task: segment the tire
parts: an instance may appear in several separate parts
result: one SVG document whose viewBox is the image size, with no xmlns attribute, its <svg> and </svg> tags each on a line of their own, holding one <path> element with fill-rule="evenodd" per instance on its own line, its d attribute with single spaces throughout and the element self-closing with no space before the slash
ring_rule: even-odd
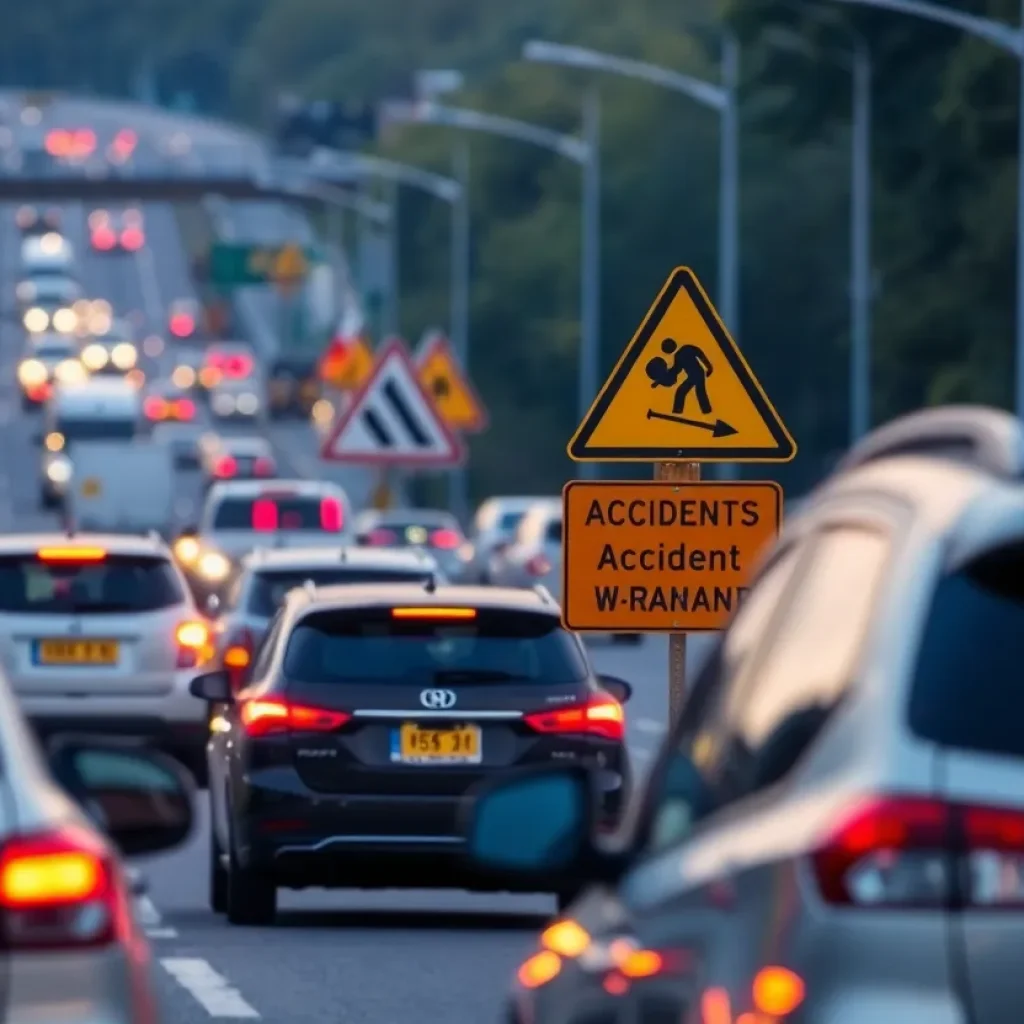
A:
<svg viewBox="0 0 1024 1024">
<path fill-rule="evenodd" d="M 229 924 L 241 926 L 264 926 L 273 924 L 276 914 L 277 890 L 272 877 L 261 871 L 240 864 L 233 847 L 230 852 L 230 866 L 227 872 L 225 911 Z"/>
<path fill-rule="evenodd" d="M 228 881 L 228 871 L 220 861 L 221 851 L 216 838 L 216 834 L 211 823 L 211 832 L 209 848 L 209 866 L 208 899 L 211 911 L 218 914 L 225 914 L 227 907 Z"/>
</svg>

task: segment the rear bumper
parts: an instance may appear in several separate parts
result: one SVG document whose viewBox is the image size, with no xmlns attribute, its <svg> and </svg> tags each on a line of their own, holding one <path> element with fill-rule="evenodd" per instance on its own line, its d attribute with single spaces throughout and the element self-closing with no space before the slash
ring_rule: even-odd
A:
<svg viewBox="0 0 1024 1024">
<path fill-rule="evenodd" d="M 274 774 L 276 786 L 260 785 L 247 787 L 244 814 L 236 814 L 233 830 L 242 862 L 267 871 L 284 887 L 431 888 L 461 888 L 482 891 L 510 891 L 507 879 L 500 884 L 473 870 L 465 857 L 460 825 L 471 796 L 355 795 L 295 792 L 298 779 L 289 772 Z M 610 796 L 605 806 L 609 826 L 616 822 L 628 796 L 625 788 Z"/>
</svg>

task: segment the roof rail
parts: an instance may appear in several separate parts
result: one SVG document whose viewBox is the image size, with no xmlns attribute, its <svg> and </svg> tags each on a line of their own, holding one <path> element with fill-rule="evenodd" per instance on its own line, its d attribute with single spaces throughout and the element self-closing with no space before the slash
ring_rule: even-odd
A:
<svg viewBox="0 0 1024 1024">
<path fill-rule="evenodd" d="M 553 596 L 547 587 L 538 583 L 533 586 L 534 592 L 544 604 L 555 604 Z"/>
<path fill-rule="evenodd" d="M 990 407 L 961 405 L 941 407 L 919 411 L 903 416 L 873 432 L 853 447 L 837 466 L 839 472 L 847 471 L 887 457 L 915 455 L 964 463 L 999 477 L 1016 480 L 1024 474 L 1024 430 L 1016 416 Z"/>
</svg>

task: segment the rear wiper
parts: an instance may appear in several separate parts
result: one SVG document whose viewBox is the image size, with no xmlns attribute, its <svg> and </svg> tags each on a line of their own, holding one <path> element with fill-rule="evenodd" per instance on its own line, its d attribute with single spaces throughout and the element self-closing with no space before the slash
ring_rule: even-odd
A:
<svg viewBox="0 0 1024 1024">
<path fill-rule="evenodd" d="M 499 670 L 466 668 L 464 669 L 455 669 L 439 670 L 434 673 L 434 682 L 456 682 L 463 680 L 468 682 L 477 681 L 481 682 L 492 681 L 507 681 L 521 678 L 514 674 Z"/>
</svg>

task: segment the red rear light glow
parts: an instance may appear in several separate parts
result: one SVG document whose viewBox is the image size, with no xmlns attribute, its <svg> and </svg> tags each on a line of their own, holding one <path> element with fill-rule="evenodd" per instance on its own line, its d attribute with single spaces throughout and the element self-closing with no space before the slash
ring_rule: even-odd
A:
<svg viewBox="0 0 1024 1024">
<path fill-rule="evenodd" d="M 1024 907 L 1024 810 L 951 804 L 925 798 L 895 796 L 872 799 L 852 808 L 831 831 L 812 859 L 822 897 L 829 903 L 861 908 L 938 908 L 950 906 L 956 898 L 975 908 Z M 958 894 L 958 875 L 965 879 L 966 892 Z"/>
<path fill-rule="evenodd" d="M 277 530 L 279 525 L 279 515 L 277 505 L 271 500 L 261 498 L 254 501 L 252 507 L 252 530 L 260 532 L 272 532 Z"/>
<path fill-rule="evenodd" d="M 213 475 L 219 479 L 226 479 L 234 477 L 237 472 L 237 462 L 232 456 L 222 456 L 215 464 L 213 470 Z"/>
<path fill-rule="evenodd" d="M 253 363 L 252 359 L 246 356 L 237 355 L 233 356 L 224 357 L 220 363 L 220 368 L 226 377 L 237 379 L 248 377 L 252 373 L 253 367 Z"/>
<path fill-rule="evenodd" d="M 441 550 L 453 550 L 459 547 L 462 543 L 462 539 L 458 532 L 448 529 L 441 529 L 433 532 L 430 537 L 430 545 Z"/>
<path fill-rule="evenodd" d="M 254 460 L 253 471 L 256 476 L 263 477 L 272 477 L 276 470 L 275 464 L 273 460 L 267 457 L 260 457 Z"/>
<path fill-rule="evenodd" d="M 553 734 L 583 734 L 594 735 L 620 742 L 625 738 L 625 714 L 622 705 L 608 698 L 599 698 L 582 705 L 532 713 L 525 716 L 524 720 L 528 726 L 538 732 Z"/>
<path fill-rule="evenodd" d="M 191 316 L 185 313 L 174 313 L 169 319 L 169 331 L 176 337 L 182 338 L 190 336 L 195 331 L 195 321 Z"/>
<path fill-rule="evenodd" d="M 101 548 L 68 546 L 70 547 L 48 547 L 38 549 L 36 554 L 40 561 L 55 563 L 92 563 L 105 561 L 107 554 L 106 550 Z"/>
<path fill-rule="evenodd" d="M 5 912 L 5 937 L 8 949 L 64 949 L 106 945 L 131 935 L 131 928 L 124 888 L 106 850 L 89 831 L 68 825 L 58 831 L 10 839 L 0 850 L 0 906 Z"/>
<path fill-rule="evenodd" d="M 167 418 L 169 414 L 169 405 L 164 399 L 158 396 L 148 396 L 143 403 L 143 410 L 146 417 L 152 420 L 162 420 Z"/>
<path fill-rule="evenodd" d="M 526 563 L 525 567 L 527 572 L 534 576 L 540 577 L 548 574 L 552 568 L 550 561 L 544 556 L 539 554 L 530 558 Z"/>
<path fill-rule="evenodd" d="M 108 227 L 101 227 L 92 232 L 91 241 L 93 248 L 103 251 L 107 251 L 112 250 L 115 246 L 117 241 L 115 233 Z"/>
<path fill-rule="evenodd" d="M 184 421 L 189 421 L 194 418 L 196 411 L 195 403 L 188 399 L 180 399 L 172 403 L 172 413 L 176 419 Z"/>
<path fill-rule="evenodd" d="M 397 534 L 393 531 L 385 529 L 376 529 L 371 531 L 366 538 L 366 543 L 370 546 L 378 546 L 385 547 L 394 544 L 397 540 Z"/>
<path fill-rule="evenodd" d="M 329 732 L 338 729 L 350 720 L 351 715 L 344 712 L 327 710 L 292 704 L 283 700 L 271 699 L 254 699 L 243 702 L 240 707 L 240 717 L 247 736 L 254 737 L 293 732 Z"/>
<path fill-rule="evenodd" d="M 70 133 L 63 130 L 56 129 L 49 132 L 46 136 L 44 145 L 47 152 L 50 156 L 57 158 L 64 157 L 70 154 L 73 144 L 73 139 Z"/>
<path fill-rule="evenodd" d="M 437 619 L 460 620 L 469 620 L 477 618 L 477 610 L 473 608 L 443 607 L 414 607 L 392 607 L 391 616 L 397 620 L 432 620 Z"/>
<path fill-rule="evenodd" d="M 124 230 L 121 234 L 121 243 L 122 247 L 129 251 L 137 251 L 144 245 L 145 237 L 141 229 L 132 227 Z"/>
<path fill-rule="evenodd" d="M 343 513 L 341 504 L 336 498 L 323 498 L 320 503 L 320 521 L 321 529 L 328 532 L 340 532 L 343 527 Z"/>
</svg>

